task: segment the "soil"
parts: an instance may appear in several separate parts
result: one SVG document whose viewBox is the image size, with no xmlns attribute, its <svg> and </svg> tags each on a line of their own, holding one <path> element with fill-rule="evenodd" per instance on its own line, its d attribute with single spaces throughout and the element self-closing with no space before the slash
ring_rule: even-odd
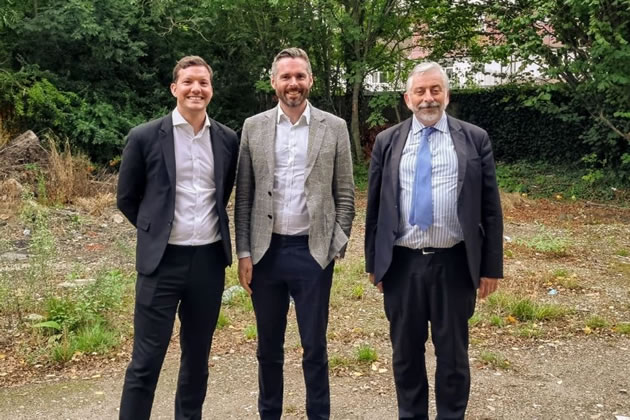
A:
<svg viewBox="0 0 630 420">
<path fill-rule="evenodd" d="M 504 196 L 506 249 L 505 277 L 500 286 L 502 291 L 528 297 L 537 302 L 561 305 L 570 311 L 562 319 L 528 324 L 509 319 L 499 328 L 485 320 L 471 327 L 471 356 L 472 384 L 467 419 L 612 419 L 630 416 L 630 335 L 621 333 L 617 327 L 630 320 L 630 209 L 578 202 L 529 200 L 516 196 Z M 360 297 L 347 289 L 333 289 L 329 328 L 329 356 L 337 361 L 331 369 L 332 419 L 395 419 L 397 415 L 391 365 L 391 349 L 381 295 L 368 284 L 361 265 L 365 196 L 359 196 L 356 222 L 346 260 L 339 264 L 340 272 L 351 271 L 364 290 Z M 0 419 L 114 419 L 117 413 L 125 366 L 129 359 L 130 339 L 108 355 L 82 355 L 62 366 L 49 363 L 34 363 L 24 359 L 24 348 L 30 344 L 27 335 L 5 317 L 0 320 Z M 253 323 L 253 313 L 237 308 L 229 308 L 230 326 L 216 331 L 211 358 L 210 380 L 204 413 L 206 419 L 255 419 L 256 415 L 257 381 L 256 342 L 245 338 L 244 329 Z M 58 259 L 52 277 L 59 283 L 77 264 L 89 271 L 105 266 L 133 271 L 133 230 L 112 207 L 97 218 L 73 208 L 52 210 L 52 229 L 56 239 Z M 301 356 L 294 314 L 291 310 L 286 342 L 285 369 L 285 418 L 305 418 Z M 179 351 L 175 334 L 164 365 L 154 404 L 153 419 L 172 419 Z M 22 222 L 12 213 L 3 219 L 2 236 L 8 238 L 9 252 L 21 252 L 27 245 Z M 530 244 L 540 236 L 564 239 L 564 250 L 537 250 Z M 368 344 L 378 355 L 376 362 L 356 362 L 356 348 Z M 427 345 L 428 370 L 431 378 L 435 364 L 430 341 Z M 596 315 L 607 321 L 602 327 L 588 327 L 588 320 Z M 23 261 L 3 262 L 1 270 L 18 270 Z M 488 353 L 506 362 L 502 364 L 487 361 Z M 478 302 L 478 313 L 487 312 L 487 302 Z M 523 326 L 536 333 L 522 334 Z"/>
</svg>

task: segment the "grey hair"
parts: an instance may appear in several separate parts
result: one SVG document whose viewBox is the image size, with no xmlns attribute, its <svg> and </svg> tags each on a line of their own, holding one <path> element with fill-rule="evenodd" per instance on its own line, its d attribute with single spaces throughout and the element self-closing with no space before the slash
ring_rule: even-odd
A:
<svg viewBox="0 0 630 420">
<path fill-rule="evenodd" d="M 295 47 L 284 49 L 277 54 L 274 59 L 272 65 L 271 70 L 271 74 L 273 78 L 277 72 L 277 64 L 281 59 L 286 58 L 300 58 L 306 61 L 307 67 L 307 71 L 309 75 L 312 75 L 312 71 L 310 62 L 309 58 L 307 54 L 303 49 Z"/>
<path fill-rule="evenodd" d="M 408 93 L 411 89 L 413 81 L 413 78 L 415 75 L 422 74 L 433 71 L 438 71 L 442 77 L 446 91 L 449 91 L 449 81 L 448 76 L 445 71 L 438 63 L 430 61 L 426 61 L 416 65 L 410 73 L 407 79 L 406 90 Z"/>
</svg>

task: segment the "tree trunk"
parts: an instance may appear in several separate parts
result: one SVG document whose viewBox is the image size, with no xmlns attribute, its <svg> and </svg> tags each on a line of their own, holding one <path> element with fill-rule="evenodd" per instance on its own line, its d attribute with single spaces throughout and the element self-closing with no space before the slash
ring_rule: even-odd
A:
<svg viewBox="0 0 630 420">
<path fill-rule="evenodd" d="M 362 163 L 364 159 L 361 143 L 359 113 L 359 99 L 362 83 L 358 82 L 354 82 L 352 85 L 352 103 L 351 107 L 352 111 L 351 118 L 351 131 L 353 150 L 355 161 L 355 163 Z"/>
</svg>

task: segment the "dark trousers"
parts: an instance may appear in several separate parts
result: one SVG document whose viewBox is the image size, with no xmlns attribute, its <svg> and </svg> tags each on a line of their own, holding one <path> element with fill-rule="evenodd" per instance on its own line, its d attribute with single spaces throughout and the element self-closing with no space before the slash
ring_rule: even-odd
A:
<svg viewBox="0 0 630 420">
<path fill-rule="evenodd" d="M 294 298 L 297 321 L 303 352 L 302 364 L 306 389 L 306 411 L 309 419 L 328 419 L 330 415 L 330 399 L 326 335 L 328 319 L 328 309 L 333 270 L 332 262 L 324 269 L 313 259 L 309 251 L 307 236 L 287 236 L 274 234 L 269 248 L 262 260 L 254 266 L 251 285 L 252 291 L 252 299 L 256 317 L 258 338 L 257 356 L 259 364 L 259 398 L 258 403 L 259 413 L 262 419 L 280 419 L 282 414 L 283 394 L 283 381 L 284 343 L 290 297 Z"/>
<path fill-rule="evenodd" d="M 171 336 L 176 312 L 178 313 L 181 324 L 180 336 L 181 360 L 175 402 L 175 419 L 201 419 L 201 411 L 207 388 L 208 372 L 208 359 L 213 335 L 218 317 L 224 284 L 226 259 L 220 241 L 209 245 L 195 246 L 168 245 L 163 258 L 155 272 L 149 276 L 138 274 L 136 286 L 136 300 L 134 318 L 134 341 L 132 359 L 127 369 L 120 407 L 120 419 L 131 420 L 149 419 L 158 378 Z"/>
<path fill-rule="evenodd" d="M 385 312 L 390 323 L 390 333 L 393 350 L 393 367 L 400 419 L 428 419 L 428 383 L 425 362 L 425 346 L 428 336 L 428 322 L 431 326 L 431 334 L 437 360 L 435 384 L 437 419 L 464 419 L 470 388 L 470 373 L 468 355 L 468 320 L 474 312 L 476 293 L 469 274 L 464 245 L 461 243 L 450 249 L 437 249 L 435 253 L 428 254 L 402 247 L 394 247 L 392 264 L 383 279 Z"/>
</svg>

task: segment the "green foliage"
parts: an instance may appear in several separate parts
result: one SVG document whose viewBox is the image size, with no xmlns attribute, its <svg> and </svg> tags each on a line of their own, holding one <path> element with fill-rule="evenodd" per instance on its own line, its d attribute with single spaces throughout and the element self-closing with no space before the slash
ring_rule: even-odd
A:
<svg viewBox="0 0 630 420">
<path fill-rule="evenodd" d="M 228 317 L 225 314 L 223 310 L 221 310 L 218 317 L 217 322 L 216 329 L 222 329 L 230 325 L 230 321 Z"/>
<path fill-rule="evenodd" d="M 565 308 L 559 305 L 551 304 L 543 304 L 534 302 L 527 298 L 523 298 L 499 292 L 489 296 L 486 301 L 487 308 L 491 313 L 502 317 L 511 316 L 520 321 L 541 321 L 557 319 L 564 317 L 569 311 Z"/>
<path fill-rule="evenodd" d="M 621 334 L 626 335 L 630 335 L 630 323 L 620 323 L 615 327 L 615 331 Z"/>
<path fill-rule="evenodd" d="M 484 128 L 488 133 L 492 143 L 493 151 L 496 160 L 504 162 L 524 161 L 572 164 L 590 151 L 580 137 L 585 129 L 581 119 L 572 119 L 568 120 L 561 115 L 553 115 L 535 107 L 528 101 L 533 97 L 541 96 L 541 87 L 522 85 L 503 85 L 491 88 L 452 90 L 449 111 L 456 117 Z M 557 93 L 550 99 L 559 106 L 568 101 L 568 96 Z"/>
<path fill-rule="evenodd" d="M 362 363 L 371 363 L 379 359 L 376 350 L 372 347 L 366 344 L 362 344 L 357 350 L 357 360 Z"/>
<path fill-rule="evenodd" d="M 257 338 L 257 327 L 254 325 L 249 325 L 244 329 L 244 334 L 247 340 L 253 340 Z"/>
<path fill-rule="evenodd" d="M 554 164 L 539 162 L 528 162 L 524 161 L 513 163 L 498 162 L 496 169 L 499 186 L 503 191 L 521 193 L 533 198 L 558 198 L 572 200 L 576 199 L 602 201 L 613 201 L 627 206 L 629 197 L 630 185 L 630 179 L 620 179 L 612 169 L 601 169 L 602 176 L 594 181 L 584 179 L 589 170 L 566 162 L 559 164 Z"/>
<path fill-rule="evenodd" d="M 600 316 L 596 315 L 591 315 L 586 321 L 586 326 L 592 329 L 599 329 L 608 327 L 609 323 L 605 319 Z"/>
<path fill-rule="evenodd" d="M 481 352 L 480 357 L 481 361 L 488 365 L 501 369 L 506 370 L 510 368 L 510 364 L 508 360 L 504 356 L 498 353 L 485 350 Z"/>
<path fill-rule="evenodd" d="M 385 109 L 398 107 L 400 100 L 400 93 L 396 92 L 385 92 L 383 93 L 375 94 L 370 100 L 368 104 L 371 112 L 366 122 L 370 128 L 383 125 L 388 122 L 383 113 Z"/>
<path fill-rule="evenodd" d="M 568 240 L 553 233 L 549 232 L 542 228 L 541 231 L 534 236 L 528 239 L 521 239 L 517 240 L 518 244 L 526 246 L 539 252 L 556 256 L 562 256 L 566 255 L 569 244 Z"/>
<path fill-rule="evenodd" d="M 630 9 L 625 1 L 531 0 L 515 2 L 486 1 L 483 11 L 489 26 L 502 34 L 501 43 L 486 43 L 488 51 L 487 59 L 495 59 L 506 65 L 518 58 L 525 64 L 538 63 L 545 79 L 563 82 L 545 84 L 542 94 L 533 98 L 536 105 L 546 109 L 547 113 L 569 120 L 588 120 L 580 136 L 589 146 L 590 152 L 595 153 L 600 166 L 619 168 L 619 176 L 626 178 L 630 176 L 630 166 L 621 167 L 629 150 L 630 136 L 630 78 L 627 71 L 630 66 L 630 31 L 627 23 L 630 18 Z M 553 103 L 552 97 L 561 91 L 570 100 L 562 104 Z"/>
</svg>

